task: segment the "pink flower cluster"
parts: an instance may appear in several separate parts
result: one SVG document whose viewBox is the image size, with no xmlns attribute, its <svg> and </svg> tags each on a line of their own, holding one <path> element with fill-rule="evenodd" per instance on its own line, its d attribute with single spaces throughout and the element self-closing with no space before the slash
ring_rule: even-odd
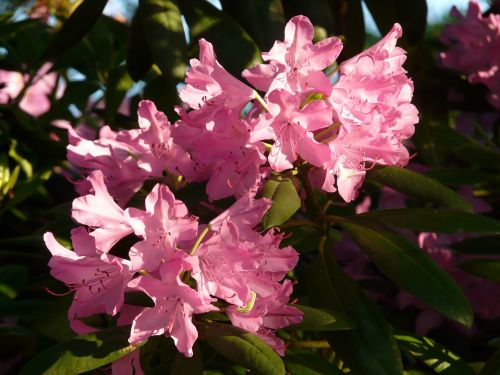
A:
<svg viewBox="0 0 500 375">
<path fill-rule="evenodd" d="M 172 338 L 179 351 L 190 357 L 198 334 L 195 321 L 212 311 L 224 312 L 232 324 L 257 335 L 283 354 L 285 343 L 274 335 L 276 330 L 301 321 L 302 311 L 288 305 L 293 284 L 284 277 L 297 263 L 298 255 L 292 247 L 279 248 L 283 236 L 273 229 L 261 234 L 255 228 L 271 205 L 270 200 L 254 198 L 266 176 L 300 167 L 306 161 L 309 165 L 307 171 L 317 186 L 329 192 L 338 191 L 345 201 L 353 200 L 369 166 L 375 164 L 405 165 L 410 157 L 402 142 L 411 136 L 418 118 L 416 108 L 410 103 L 413 87 L 402 66 L 406 53 L 395 45 L 402 28 L 396 24 L 387 36 L 368 50 L 342 63 L 330 78 L 324 70 L 334 65 L 343 45 L 337 37 L 312 44 L 313 26 L 305 16 L 296 16 L 286 25 L 284 41 L 277 41 L 269 52 L 262 54 L 266 63 L 244 71 L 243 76 L 265 94 L 261 97 L 256 91 L 229 74 L 217 61 L 212 45 L 203 39 L 199 41 L 200 57 L 191 60 L 185 84 L 178 92 L 184 106 L 176 108 L 180 118 L 173 125 L 152 101 L 143 100 L 138 106 L 138 129 L 114 131 L 108 126 L 100 128 L 98 139 L 91 139 L 85 130 L 60 123 L 68 132 L 68 160 L 87 177 L 75 182 L 80 196 L 73 201 L 72 218 L 82 226 L 72 231 L 73 252 L 61 246 L 50 232 L 45 234 L 45 242 L 53 256 L 49 263 L 52 275 L 66 284 L 76 294 L 68 314 L 73 328 L 80 334 L 94 330 L 83 318 L 102 313 L 118 317 L 117 325 L 131 325 L 130 343 L 137 344 L 154 335 L 165 335 Z M 237 202 L 207 224 L 201 224 L 171 192 L 192 182 L 206 182 L 206 191 L 210 201 L 235 196 Z M 139 306 L 124 302 L 130 293 L 141 293 L 150 300 L 151 306 Z M 159 181 L 145 198 L 144 208 L 135 208 L 145 181 Z M 126 361 L 137 361 L 136 353 L 127 356 Z M 114 368 L 118 373 L 123 363 L 118 361 Z M 134 196 L 134 207 L 129 203 Z"/>
<path fill-rule="evenodd" d="M 49 96 L 56 90 L 56 97 L 61 97 L 64 89 L 63 85 L 56 89 L 58 77 L 55 72 L 49 73 L 52 64 L 44 64 L 30 81 L 27 74 L 23 74 L 19 72 L 13 71 L 0 70 L 0 104 L 7 104 L 11 101 L 17 99 L 20 94 L 25 90 L 19 102 L 19 106 L 22 110 L 35 117 L 39 116 L 47 112 L 50 108 L 51 104 Z M 25 87 L 27 83 L 29 86 Z"/>
<path fill-rule="evenodd" d="M 305 161 L 311 165 L 310 176 L 316 185 L 329 192 L 338 191 L 345 201 L 353 201 L 364 178 L 366 169 L 376 163 L 387 165 L 405 165 L 410 158 L 403 142 L 413 134 L 419 113 L 411 103 L 413 85 L 402 66 L 406 58 L 403 50 L 395 46 L 402 32 L 397 23 L 386 37 L 364 52 L 340 64 L 330 78 L 323 70 L 334 65 L 342 47 L 340 39 L 332 37 L 313 45 L 313 26 L 305 16 L 296 16 L 289 21 L 285 29 L 285 41 L 276 41 L 270 51 L 261 55 L 266 62 L 244 71 L 243 76 L 259 90 L 265 93 L 262 98 L 257 92 L 228 73 L 217 61 L 212 45 L 203 39 L 199 41 L 200 57 L 191 60 L 185 83 L 178 94 L 184 105 L 176 109 L 181 118 L 173 124 L 149 102 L 143 100 L 138 111 L 140 129 L 115 132 L 108 127 L 101 128 L 98 140 L 87 139 L 71 129 L 68 159 L 76 166 L 89 171 L 102 170 L 106 186 L 122 207 L 138 191 L 147 178 L 163 176 L 165 170 L 173 180 L 182 178 L 183 182 L 207 182 L 206 190 L 210 200 L 253 193 L 259 189 L 264 178 L 272 171 L 280 172 L 296 168 Z M 90 184 L 83 179 L 77 190 L 82 194 L 89 192 Z"/>
<path fill-rule="evenodd" d="M 272 230 L 262 234 L 254 230 L 272 203 L 266 199 L 255 199 L 249 194 L 244 195 L 225 211 L 205 225 L 199 223 L 198 218 L 189 214 L 185 205 L 177 199 L 166 185 L 157 184 L 145 199 L 145 210 L 129 207 L 124 210 L 117 205 L 107 189 L 101 171 L 94 171 L 87 178 L 94 192 L 75 199 L 72 206 L 72 218 L 83 225 L 73 230 L 71 236 L 74 252 L 60 245 L 49 231 L 43 238 L 52 255 L 50 262 L 51 275 L 65 283 L 75 294 L 68 316 L 74 329 L 80 334 L 95 330 L 80 319 L 101 313 L 119 316 L 118 325 L 131 324 L 130 343 L 137 344 L 154 335 L 165 335 L 172 338 L 178 350 L 187 356 L 193 356 L 192 347 L 199 334 L 193 322 L 194 316 L 212 311 L 225 311 L 232 324 L 254 333 L 273 346 L 279 354 L 284 354 L 284 343 L 273 334 L 275 330 L 302 321 L 301 310 L 287 305 L 292 289 L 291 280 L 284 280 L 285 276 L 297 263 L 298 255 L 292 247 L 278 248 L 283 236 Z M 143 292 L 154 303 L 154 307 L 143 307 L 124 303 L 125 294 L 133 292 Z M 129 248 L 125 257 L 114 255 L 121 239 L 131 235 L 136 237 L 135 243 Z"/>
<path fill-rule="evenodd" d="M 500 15 L 494 13 L 483 17 L 479 4 L 475 1 L 470 1 L 466 16 L 462 15 L 455 6 L 451 9 L 451 15 L 456 19 L 455 23 L 446 26 L 441 36 L 441 41 L 448 47 L 448 51 L 440 53 L 440 61 L 444 67 L 451 68 L 467 75 L 470 83 L 482 83 L 487 86 L 490 92 L 489 99 L 492 106 L 500 111 Z"/>
</svg>

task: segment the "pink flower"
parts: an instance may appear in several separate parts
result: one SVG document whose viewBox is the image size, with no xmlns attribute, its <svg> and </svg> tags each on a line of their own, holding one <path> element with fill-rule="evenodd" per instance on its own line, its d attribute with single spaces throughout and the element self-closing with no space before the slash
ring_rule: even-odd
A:
<svg viewBox="0 0 500 375">
<path fill-rule="evenodd" d="M 272 294 L 261 296 L 257 293 L 254 304 L 249 311 L 243 310 L 233 305 L 228 308 L 227 312 L 232 324 L 248 331 L 253 332 L 270 344 L 277 350 L 279 354 L 284 355 L 283 346 L 283 342 L 274 335 L 274 330 L 286 327 L 287 326 L 300 323 L 303 317 L 303 313 L 295 307 L 288 305 L 289 298 L 292 291 L 292 285 L 289 279 L 282 284 L 277 284 Z"/>
<path fill-rule="evenodd" d="M 186 85 L 179 90 L 179 95 L 182 101 L 194 109 L 198 109 L 204 107 L 216 107 L 223 106 L 241 111 L 246 104 L 253 98 L 253 90 L 241 82 L 230 74 L 217 62 L 215 53 L 212 44 L 203 39 L 199 39 L 199 43 L 200 55 L 199 59 L 190 59 L 191 66 L 186 75 Z"/>
<path fill-rule="evenodd" d="M 464 17 L 455 6 L 451 9 L 451 14 L 457 21 L 446 26 L 441 36 L 441 40 L 449 49 L 439 55 L 439 60 L 443 66 L 467 74 L 470 83 L 484 83 L 490 90 L 489 100 L 493 107 L 500 110 L 500 74 L 498 64 L 500 57 L 500 15 L 492 14 L 483 17 L 479 5 L 476 1 L 470 1 L 467 13 Z"/>
<path fill-rule="evenodd" d="M 402 66 L 406 58 L 403 50 L 395 46 L 397 40 L 402 34 L 401 27 L 396 23 L 391 31 L 380 41 L 365 51 L 340 64 L 340 76 L 332 91 L 330 101 L 338 117 L 338 122 L 333 126 L 338 130 L 327 142 L 330 148 L 330 159 L 323 164 L 324 182 L 321 188 L 331 192 L 338 190 L 341 196 L 348 202 L 356 198 L 358 189 L 364 180 L 365 170 L 376 163 L 384 165 L 405 165 L 409 160 L 409 153 L 402 142 L 413 135 L 414 125 L 418 120 L 418 112 L 410 102 L 413 91 L 413 85 Z M 333 185 L 335 180 L 337 189 Z"/>
<path fill-rule="evenodd" d="M 89 194 L 74 200 L 72 206 L 72 216 L 77 222 L 97 229 L 93 230 L 91 234 L 95 239 L 98 248 L 105 252 L 109 251 L 113 246 L 117 242 L 124 237 L 133 232 L 132 228 L 125 214 L 124 210 L 117 205 L 108 191 L 104 182 L 102 171 L 96 170 L 89 175 L 88 180 L 91 184 L 95 194 Z"/>
<path fill-rule="evenodd" d="M 244 71 L 242 75 L 260 90 L 271 92 L 275 89 L 286 89 L 294 92 L 312 89 L 323 92 L 328 95 L 331 89 L 328 79 L 321 71 L 333 63 L 340 53 L 342 46 L 341 40 L 335 37 L 326 39 L 315 44 L 312 43 L 314 32 L 313 26 L 306 16 L 294 16 L 287 24 L 285 28 L 285 41 L 276 41 L 269 52 L 262 54 L 263 59 L 271 63 L 267 65 L 261 64 L 253 68 Z"/>
<path fill-rule="evenodd" d="M 146 198 L 146 212 L 138 209 L 132 208 L 127 209 L 127 214 L 130 218 L 130 223 L 134 230 L 135 234 L 145 239 L 133 245 L 129 254 L 134 270 L 138 270 L 142 269 L 149 272 L 156 270 L 162 262 L 169 260 L 179 248 L 181 248 L 183 243 L 195 241 L 196 237 L 198 224 L 196 218 L 188 215 L 187 209 L 181 201 L 177 200 L 167 186 L 163 185 L 157 184 Z"/>
<path fill-rule="evenodd" d="M 164 335 L 171 337 L 179 351 L 189 358 L 193 355 L 192 347 L 198 336 L 196 328 L 192 322 L 192 314 L 199 314 L 218 309 L 206 303 L 200 298 L 195 290 L 181 282 L 178 276 L 181 272 L 190 269 L 190 265 L 180 256 L 162 265 L 160 269 L 161 281 L 150 276 L 141 276 L 129 282 L 129 287 L 145 292 L 154 302 L 155 306 L 151 308 L 145 308 L 133 321 L 129 342 L 133 344 L 141 342 L 151 336 Z"/>
<path fill-rule="evenodd" d="M 75 166 L 80 168 L 84 171 L 100 170 L 104 177 L 107 188 L 118 201 L 121 206 L 125 205 L 128 201 L 141 187 L 150 174 L 150 172 L 141 168 L 138 164 L 138 159 L 141 152 L 136 141 L 135 141 L 141 132 L 137 130 L 115 132 L 107 126 L 100 129 L 98 139 L 90 140 L 83 137 L 73 128 L 64 125 L 68 130 L 68 138 L 70 143 L 67 147 L 67 159 Z M 81 194 L 87 194 L 92 186 L 84 180 L 77 183 L 77 191 Z"/>
<path fill-rule="evenodd" d="M 133 274 L 130 269 L 130 262 L 126 260 L 107 254 L 97 247 L 94 238 L 87 233 L 86 229 L 80 227 L 72 231 L 72 240 L 74 252 L 65 248 L 58 243 L 51 232 L 45 233 L 44 238 L 45 244 L 52 254 L 49 264 L 52 276 L 68 285 L 70 289 L 75 291 L 74 300 L 68 312 L 69 319 L 73 320 L 80 317 L 85 317 L 104 312 L 113 316 L 120 310 L 124 297 L 124 291 L 128 282 L 132 279 Z"/>
<path fill-rule="evenodd" d="M 51 103 L 49 96 L 57 89 L 56 96 L 58 99 L 62 96 L 64 88 L 62 86 L 58 89 L 56 88 L 58 78 L 56 72 L 48 73 L 52 65 L 46 62 L 35 75 L 30 85 L 24 93 L 22 98 L 19 103 L 20 108 L 32 116 L 37 117 L 47 112 L 51 108 Z M 17 72 L 11 71 L 0 70 L 0 103 L 5 104 L 11 100 L 16 99 L 24 87 L 28 82 L 28 75 Z"/>
<path fill-rule="evenodd" d="M 70 144 L 67 148 L 69 161 L 76 166 L 91 171 L 97 169 L 102 171 L 108 189 L 121 205 L 125 205 L 128 200 L 140 189 L 146 179 L 150 177 L 160 177 L 166 171 L 175 176 L 191 177 L 193 164 L 187 152 L 178 145 L 171 136 L 172 127 L 164 113 L 158 111 L 152 101 L 142 101 L 139 103 L 138 116 L 140 129 L 126 130 L 115 132 L 106 126 L 101 128 L 98 139 L 92 141 L 81 136 L 76 130 L 65 124 L 58 125 L 68 130 Z M 78 184 L 78 189 L 81 194 L 86 194 L 90 186 L 83 181 Z"/>
<path fill-rule="evenodd" d="M 246 241 L 251 241 L 255 239 L 257 234 L 253 229 L 259 224 L 267 210 L 271 207 L 272 201 L 266 198 L 256 199 L 249 193 L 247 193 L 236 201 L 235 203 L 222 213 L 212 220 L 209 224 L 211 230 L 220 233 L 223 229 L 224 225 L 230 222 L 238 229 L 239 238 Z"/>
<path fill-rule="evenodd" d="M 252 131 L 250 140 L 253 142 L 266 139 L 275 140 L 267 160 L 273 169 L 279 172 L 293 167 L 293 163 L 299 156 L 314 165 L 319 166 L 328 161 L 330 156 L 328 146 L 320 143 L 315 140 L 312 132 L 329 126 L 333 120 L 333 110 L 324 100 L 315 100 L 303 107 L 301 103 L 306 99 L 298 95 L 293 95 L 283 90 L 274 90 L 269 95 L 269 113 L 263 113 L 257 121 Z"/>
<path fill-rule="evenodd" d="M 234 110 L 224 107 L 208 110 L 204 109 L 188 112 L 180 110 L 181 120 L 177 122 L 173 134 L 175 141 L 189 152 L 193 161 L 191 174 L 186 175 L 187 181 L 201 181 L 208 180 L 207 191 L 210 200 L 221 199 L 232 195 L 239 197 L 247 192 L 256 190 L 260 184 L 261 175 L 259 166 L 264 163 L 265 159 L 263 155 L 264 147 L 260 144 L 253 145 L 248 142 L 249 138 L 247 125 Z"/>
<path fill-rule="evenodd" d="M 142 133 L 137 137 L 137 141 L 142 149 L 138 158 L 139 160 L 138 165 L 152 176 L 161 176 L 166 168 L 172 174 L 182 176 L 187 176 L 191 173 L 192 163 L 187 152 L 175 143 L 171 135 L 172 126 L 164 113 L 157 110 L 153 102 L 147 100 L 143 100 L 139 103 L 138 114 L 138 120 Z"/>
</svg>

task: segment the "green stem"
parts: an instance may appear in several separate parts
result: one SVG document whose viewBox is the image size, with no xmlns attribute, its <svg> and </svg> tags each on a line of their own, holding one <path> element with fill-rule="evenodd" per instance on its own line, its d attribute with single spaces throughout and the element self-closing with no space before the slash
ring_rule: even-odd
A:
<svg viewBox="0 0 500 375">
<path fill-rule="evenodd" d="M 330 347 L 329 343 L 325 340 L 308 341 L 302 340 L 297 340 L 295 341 L 290 341 L 290 346 L 301 348 L 321 349 L 330 348 Z"/>
<path fill-rule="evenodd" d="M 279 228 L 282 229 L 293 227 L 307 226 L 312 227 L 318 227 L 318 225 L 312 221 L 308 220 L 292 220 L 285 222 L 286 223 L 280 225 Z"/>
</svg>

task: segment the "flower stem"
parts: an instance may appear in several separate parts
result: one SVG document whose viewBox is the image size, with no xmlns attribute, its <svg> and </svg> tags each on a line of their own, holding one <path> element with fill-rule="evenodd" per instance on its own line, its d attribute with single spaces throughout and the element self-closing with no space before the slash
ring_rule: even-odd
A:
<svg viewBox="0 0 500 375">
<path fill-rule="evenodd" d="M 330 348 L 330 347 L 329 343 L 325 340 L 308 341 L 302 340 L 298 340 L 294 341 L 290 341 L 290 346 L 301 348 L 306 348 L 323 349 Z"/>
</svg>

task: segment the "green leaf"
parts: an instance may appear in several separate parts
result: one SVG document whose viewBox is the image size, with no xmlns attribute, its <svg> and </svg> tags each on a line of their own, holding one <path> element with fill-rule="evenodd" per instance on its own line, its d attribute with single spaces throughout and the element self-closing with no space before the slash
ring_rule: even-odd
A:
<svg viewBox="0 0 500 375">
<path fill-rule="evenodd" d="M 444 169 L 438 169 L 426 172 L 424 174 L 442 183 L 453 186 L 469 185 L 481 183 L 492 180 L 498 182 L 500 181 L 498 175 L 491 173 L 490 174 L 480 171 L 473 170 L 469 169 L 459 168 L 448 168 Z"/>
<path fill-rule="evenodd" d="M 170 375 L 203 375 L 203 365 L 201 353 L 196 343 L 193 347 L 193 356 L 189 358 L 177 351 L 172 362 L 170 371 Z"/>
<path fill-rule="evenodd" d="M 300 309 L 304 313 L 302 322 L 296 325 L 290 326 L 287 328 L 294 330 L 317 331 L 332 331 L 353 329 L 356 327 L 347 315 L 342 316 L 342 314 L 337 311 L 335 313 L 326 309 L 322 309 L 294 304 L 290 306 Z"/>
<path fill-rule="evenodd" d="M 141 0 L 138 12 L 140 17 L 141 29 L 145 37 L 153 58 L 154 63 L 156 63 L 165 77 L 170 80 L 173 85 L 184 79 L 187 60 L 186 54 L 187 50 L 185 37 L 181 19 L 181 14 L 176 0 Z"/>
<path fill-rule="evenodd" d="M 299 196 L 293 183 L 290 179 L 284 179 L 280 180 L 268 180 L 264 186 L 262 196 L 272 200 L 272 206 L 267 212 L 263 219 L 263 225 L 264 229 L 279 225 L 285 222 L 294 215 L 301 205 L 301 201 Z"/>
<path fill-rule="evenodd" d="M 454 280 L 419 248 L 407 239 L 399 235 L 381 230 L 377 231 L 354 223 L 344 222 L 342 226 L 359 246 L 384 274 L 402 288 L 445 315 L 469 327 L 472 323 L 472 310 L 468 300 Z"/>
<path fill-rule="evenodd" d="M 179 104 L 179 100 L 175 84 L 172 84 L 171 77 L 170 78 L 163 75 L 159 75 L 150 79 L 147 83 L 144 89 L 144 99 L 148 99 L 153 101 L 158 109 L 163 112 L 171 119 L 178 115 L 174 112 L 174 107 Z"/>
<path fill-rule="evenodd" d="M 19 155 L 16 150 L 18 142 L 14 139 L 11 140 L 11 145 L 9 151 L 9 156 L 17 162 L 20 167 L 21 167 L 27 178 L 31 178 L 33 174 L 33 169 L 31 163 L 26 159 Z"/>
<path fill-rule="evenodd" d="M 392 329 L 376 306 L 371 302 L 357 286 L 342 270 L 335 260 L 331 251 L 321 251 L 313 262 L 308 273 L 308 281 L 313 307 L 325 307 L 335 311 L 341 311 L 352 320 L 357 328 L 350 330 L 330 332 L 326 333 L 330 345 L 333 349 L 354 373 L 359 374 L 388 375 L 400 375 L 402 371 L 402 365 L 400 355 L 395 341 L 393 337 Z"/>
<path fill-rule="evenodd" d="M 129 74 L 134 81 L 138 81 L 144 77 L 151 67 L 153 63 L 153 59 L 151 51 L 146 40 L 146 37 L 144 33 L 139 9 L 134 15 L 131 21 L 127 46 L 126 57 L 126 63 Z"/>
<path fill-rule="evenodd" d="M 13 190 L 16 184 L 19 177 L 21 167 L 18 164 L 11 173 L 9 179 L 2 189 L 2 194 L 5 195 L 10 191 Z"/>
<path fill-rule="evenodd" d="M 181 10 L 186 19 L 190 31 L 191 43 L 195 46 L 197 46 L 199 38 L 203 38 L 212 43 L 217 54 L 217 58 L 224 68 L 237 77 L 240 77 L 241 71 L 245 68 L 253 66 L 261 61 L 260 52 L 257 46 L 253 40 L 244 29 L 224 13 L 216 8 L 207 1 L 189 0 L 184 0 L 180 2 Z M 195 52 L 196 48 L 192 48 L 193 52 Z"/>
<path fill-rule="evenodd" d="M 53 37 L 46 48 L 43 55 L 46 60 L 57 56 L 63 53 L 78 43 L 90 30 L 100 17 L 107 3 L 107 0 L 84 0 L 75 10 Z"/>
<path fill-rule="evenodd" d="M 2 194 L 6 194 L 4 191 L 6 190 L 5 186 L 6 186 L 10 179 L 10 170 L 8 156 L 6 153 L 0 155 L 0 190 Z"/>
<path fill-rule="evenodd" d="M 495 220 L 487 217 L 460 211 L 443 210 L 426 208 L 406 208 L 404 209 L 397 209 L 374 211 L 348 217 L 347 219 L 355 223 L 369 225 L 374 222 L 392 227 L 409 229 L 422 232 L 453 233 L 500 233 L 500 221 Z"/>
<path fill-rule="evenodd" d="M 435 144 L 448 153 L 470 165 L 480 166 L 489 169 L 500 169 L 500 153 L 497 151 L 490 148 L 486 147 L 473 139 L 461 133 L 455 129 L 441 126 L 432 129 L 431 135 Z"/>
<path fill-rule="evenodd" d="M 500 235 L 493 235 L 487 236 L 473 238 L 469 238 L 459 242 L 455 243 L 449 246 L 455 250 L 463 253 L 474 254 L 500 254 Z"/>
<path fill-rule="evenodd" d="M 57 345 L 40 353 L 20 370 L 21 375 L 38 374 L 42 373 L 46 375 L 77 374 L 95 369 L 112 362 L 135 350 L 143 344 L 131 345 L 127 342 L 130 334 L 130 327 L 119 327 L 99 331 L 95 333 L 77 337 L 69 341 Z"/>
<path fill-rule="evenodd" d="M 257 44 L 261 50 L 266 51 L 270 49 L 276 40 L 282 40 L 285 26 L 284 13 L 281 0 L 240 0 L 236 1 L 230 0 L 221 0 L 223 11 L 229 15 L 244 28 Z"/>
<path fill-rule="evenodd" d="M 426 337 L 420 337 L 410 333 L 402 332 L 395 335 L 402 352 L 413 359 L 421 361 L 431 368 L 436 373 L 446 375 L 473 375 L 476 373 L 465 362 L 447 348 Z"/>
<path fill-rule="evenodd" d="M 18 22 L 3 22 L 0 26 L 0 40 L 4 40 L 11 36 L 16 34 L 23 30 L 28 29 L 40 22 L 40 20 L 36 19 L 25 19 Z"/>
<path fill-rule="evenodd" d="M 498 351 L 494 353 L 492 357 L 489 359 L 481 370 L 478 375 L 500 375 L 500 350 L 498 350 Z"/>
<path fill-rule="evenodd" d="M 106 105 L 104 113 L 104 120 L 106 124 L 111 124 L 114 120 L 118 110 L 127 92 L 133 83 L 129 75 L 128 74 L 125 66 L 119 66 L 111 71 L 108 78 L 108 84 L 107 84 L 105 97 Z"/>
<path fill-rule="evenodd" d="M 340 375 L 344 374 L 343 372 L 320 356 L 316 353 L 310 352 L 293 352 L 287 351 L 285 362 L 287 368 L 291 375 Z"/>
<path fill-rule="evenodd" d="M 252 334 L 230 325 L 213 323 L 200 326 L 200 330 L 202 331 L 210 345 L 219 353 L 236 364 L 244 367 L 255 374 L 270 375 L 285 375 L 285 368 L 282 359 L 275 353 L 273 349 L 260 339 Z"/>
<path fill-rule="evenodd" d="M 0 211 L 0 215 L 5 212 L 13 208 L 37 192 L 37 190 L 50 178 L 52 171 L 48 169 L 47 171 L 41 172 L 35 175 L 32 180 L 28 181 L 23 181 L 17 185 L 14 197 L 7 202 Z"/>
<path fill-rule="evenodd" d="M 472 212 L 472 206 L 458 194 L 430 177 L 414 172 L 410 170 L 391 166 L 377 168 L 367 173 L 368 179 L 392 188 L 409 196 L 425 201 L 430 202 L 450 208 L 458 210 Z"/>
<path fill-rule="evenodd" d="M 500 260 L 488 259 L 472 259 L 474 260 L 469 260 L 458 263 L 457 265 L 459 268 L 468 272 L 486 279 L 492 280 L 500 283 Z"/>
</svg>

